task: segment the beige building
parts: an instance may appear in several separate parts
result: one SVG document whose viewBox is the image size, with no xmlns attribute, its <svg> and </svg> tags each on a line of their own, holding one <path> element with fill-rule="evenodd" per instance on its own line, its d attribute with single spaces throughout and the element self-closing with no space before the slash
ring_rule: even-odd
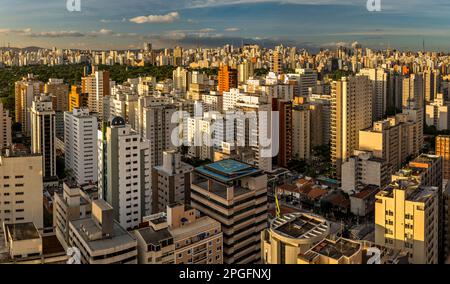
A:
<svg viewBox="0 0 450 284">
<path fill-rule="evenodd" d="M 446 130 L 450 128 L 450 103 L 445 101 L 443 93 L 439 93 L 435 99 L 427 104 L 425 108 L 426 114 L 426 124 L 429 126 L 435 126 L 438 131 Z"/>
<path fill-rule="evenodd" d="M 224 249 L 224 264 L 239 264 L 256 263 L 260 261 L 261 253 L 261 245 L 260 234 L 267 226 L 268 205 L 267 200 L 267 175 L 263 174 L 261 170 L 234 160 L 224 160 L 211 164 L 196 168 L 192 175 L 191 188 L 191 205 L 202 213 L 220 222 L 222 226 Z"/>
<path fill-rule="evenodd" d="M 65 264 L 69 258 L 65 250 L 54 235 L 42 234 L 32 222 L 26 222 L 28 223 L 5 224 L 4 229 L 5 252 L 4 253 L 0 244 L 0 264 Z"/>
<path fill-rule="evenodd" d="M 44 93 L 49 94 L 52 98 L 53 105 L 53 109 L 58 112 L 64 112 L 69 110 L 69 86 L 65 84 L 63 79 L 58 79 L 50 78 L 48 82 L 45 84 L 44 89 Z"/>
<path fill-rule="evenodd" d="M 167 206 L 167 212 L 159 213 L 145 218 L 149 225 L 148 227 L 137 230 L 134 232 L 138 241 L 138 255 L 140 264 L 223 264 L 223 238 L 220 223 L 207 216 L 200 217 L 200 212 L 188 206 L 180 203 L 176 203 L 171 205 Z"/>
<path fill-rule="evenodd" d="M 163 154 L 163 162 L 162 166 L 157 166 L 152 169 L 152 212 L 155 213 L 161 212 L 170 204 L 179 203 L 190 204 L 190 174 L 194 168 L 188 164 L 181 162 L 181 153 L 174 151 L 165 151 Z"/>
<path fill-rule="evenodd" d="M 372 92 L 372 96 L 373 108 L 372 106 L 373 118 L 374 120 L 378 120 L 382 118 L 385 114 L 387 109 L 387 103 L 388 81 L 388 73 L 385 69 L 381 68 L 365 68 L 360 70 L 360 74 L 369 78 L 371 82 L 373 88 Z"/>
<path fill-rule="evenodd" d="M 367 76 L 355 76 L 353 77 L 343 77 L 340 81 L 333 81 L 332 88 L 331 139 L 332 162 L 335 168 L 337 177 L 341 177 L 341 166 L 342 162 L 352 155 L 354 150 L 358 149 L 359 141 L 359 131 L 368 128 L 372 126 L 372 85 Z"/>
<path fill-rule="evenodd" d="M 373 152 L 368 152 L 355 150 L 354 155 L 346 160 L 342 165 L 342 190 L 345 192 L 350 194 L 355 192 L 366 185 L 375 185 L 381 187 L 386 186 L 389 182 L 390 173 L 384 159 L 374 157 Z"/>
<path fill-rule="evenodd" d="M 439 223 L 438 192 L 438 187 L 423 187 L 415 178 L 409 178 L 395 181 L 377 194 L 375 206 L 375 240 L 376 244 L 406 251 L 409 253 L 409 261 L 414 264 L 438 264 L 438 227 Z"/>
<path fill-rule="evenodd" d="M 309 160 L 311 155 L 311 126 L 315 127 L 311 122 L 311 111 L 308 105 L 301 105 L 293 108 L 292 111 L 292 155 L 294 159 Z"/>
<path fill-rule="evenodd" d="M 55 192 L 53 208 L 53 224 L 56 236 L 64 248 L 67 249 L 69 240 L 69 222 L 72 221 L 89 217 L 92 211 L 92 201 L 98 198 L 98 194 L 97 187 L 93 185 L 86 185 L 82 187 L 79 186 L 74 183 L 66 182 L 63 185 L 63 192 L 61 193 Z"/>
<path fill-rule="evenodd" d="M 424 103 L 424 99 L 423 76 L 422 74 L 412 74 L 407 77 L 403 78 L 403 85 L 402 89 L 403 91 L 402 100 L 402 104 L 403 108 L 419 108 L 423 107 Z"/>
<path fill-rule="evenodd" d="M 11 145 L 12 141 L 11 131 L 12 127 L 12 120 L 10 116 L 9 115 L 9 111 L 5 109 L 3 105 L 0 101 L 0 151 L 4 148 L 5 148 Z"/>
<path fill-rule="evenodd" d="M 32 106 L 33 101 L 35 96 L 39 96 L 44 90 L 44 83 L 40 81 L 31 74 L 26 77 L 22 78 L 22 80 L 15 83 L 15 122 L 20 123 L 22 127 L 22 133 L 27 136 L 31 136 L 31 118 L 29 110 Z"/>
<path fill-rule="evenodd" d="M 97 199 L 92 202 L 92 217 L 75 220 L 69 222 L 69 247 L 75 247 L 79 249 L 81 254 L 81 264 L 137 264 L 137 242 L 134 236 L 122 227 L 114 220 L 112 207 L 105 201 L 101 199 Z"/>
<path fill-rule="evenodd" d="M 299 254 L 305 253 L 315 245 L 320 242 L 328 236 L 330 229 L 330 224 L 323 218 L 313 215 L 302 213 L 294 213 L 285 215 L 272 221 L 270 227 L 261 233 L 262 261 L 265 264 L 297 264 L 297 259 Z"/>
<path fill-rule="evenodd" d="M 38 155 L 31 155 L 26 152 L 19 151 L 13 146 L 11 150 L 6 150 L 6 154 L 0 157 L 0 187 L 1 191 L 0 198 L 0 224 L 20 223 L 31 222 L 35 224 L 38 229 L 43 229 L 43 185 L 42 156 Z"/>
</svg>

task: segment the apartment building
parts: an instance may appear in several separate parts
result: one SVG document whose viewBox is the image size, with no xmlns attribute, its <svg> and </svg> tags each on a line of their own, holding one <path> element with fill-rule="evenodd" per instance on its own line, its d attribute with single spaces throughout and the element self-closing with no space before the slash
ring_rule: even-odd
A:
<svg viewBox="0 0 450 284">
<path fill-rule="evenodd" d="M 178 203 L 185 204 L 190 204 L 190 175 L 193 169 L 193 167 L 188 164 L 181 162 L 181 154 L 176 151 L 165 151 L 163 154 L 163 163 L 161 166 L 157 166 L 152 169 L 152 212 L 154 213 L 163 212 L 166 207 L 170 204 Z"/>
<path fill-rule="evenodd" d="M 33 222 L 38 229 L 43 229 L 43 167 L 42 156 L 31 154 L 18 146 L 15 145 L 6 150 L 4 154 L 0 155 L 0 187 L 1 191 L 0 198 L 0 224 L 9 224 Z"/>
<path fill-rule="evenodd" d="M 355 76 L 351 77 L 344 77 L 338 81 L 334 81 L 332 85 L 331 126 L 331 141 L 332 163 L 335 168 L 335 173 L 337 177 L 341 177 L 341 168 L 342 162 L 346 160 L 357 148 L 359 144 L 359 131 L 368 128 L 372 126 L 372 93 L 373 89 L 370 80 L 365 76 Z"/>
<path fill-rule="evenodd" d="M 65 169 L 70 170 L 70 174 L 78 184 L 94 183 L 98 181 L 98 151 L 97 146 L 98 125 L 97 118 L 94 116 L 89 114 L 89 110 L 86 108 L 74 108 L 72 112 L 65 112 L 64 115 L 65 133 L 64 137 Z"/>
<path fill-rule="evenodd" d="M 91 217 L 74 220 L 69 222 L 69 246 L 79 248 L 81 255 L 81 264 L 137 264 L 137 242 L 132 233 L 128 232 L 114 220 L 113 208 L 105 201 L 101 199 L 97 199 L 92 202 L 92 213 Z"/>
<path fill-rule="evenodd" d="M 53 105 L 50 97 L 46 95 L 41 95 L 34 98 L 31 109 L 31 146 L 32 153 L 42 155 L 43 159 L 43 176 L 45 180 L 53 180 L 56 176 L 56 145 L 55 141 L 56 135 L 56 123 L 55 112 L 53 109 Z"/>
<path fill-rule="evenodd" d="M 267 202 L 267 176 L 260 170 L 249 165 L 233 160 L 223 160 L 209 165 L 196 168 L 193 173 L 191 181 L 191 201 L 192 207 L 198 210 L 204 215 L 208 216 L 220 222 L 222 226 L 224 249 L 223 248 L 224 264 L 237 264 L 258 263 L 261 258 L 261 243 L 260 234 L 267 226 L 268 207 Z"/>
<path fill-rule="evenodd" d="M 31 136 L 31 115 L 29 110 L 32 106 L 33 101 L 35 96 L 39 96 L 40 94 L 44 92 L 44 83 L 40 81 L 32 74 L 28 74 L 27 77 L 22 78 L 22 80 L 15 83 L 15 122 L 21 124 L 22 128 L 22 133 L 27 136 Z"/>
<path fill-rule="evenodd" d="M 409 262 L 415 264 L 438 264 L 439 218 L 439 204 L 438 195 L 439 187 L 420 186 L 420 182 L 413 178 L 409 178 L 395 181 L 376 195 L 375 210 L 375 243 L 379 245 L 401 250 L 406 250 L 409 254 Z"/>
<path fill-rule="evenodd" d="M 168 206 L 165 212 L 161 212 L 145 218 L 148 223 L 147 227 L 134 231 L 138 242 L 138 258 L 140 264 L 223 264 L 223 236 L 221 230 L 221 224 L 217 221 L 207 216 L 201 217 L 198 211 L 185 204 L 175 203 Z"/>
<path fill-rule="evenodd" d="M 99 159 L 99 188 L 102 198 L 114 207 L 114 219 L 118 221 L 125 229 L 131 229 L 135 228 L 140 224 L 142 216 L 151 214 L 151 182 L 150 178 L 151 172 L 150 164 L 149 143 L 147 140 L 143 140 L 139 134 L 133 130 L 125 122 L 122 117 L 117 117 L 112 120 L 111 125 L 104 129 L 99 141 L 99 151 L 98 155 Z"/>
<path fill-rule="evenodd" d="M 7 147 L 11 145 L 12 141 L 11 128 L 12 130 L 12 120 L 9 114 L 9 111 L 5 109 L 3 105 L 0 101 L 0 150 Z"/>
</svg>

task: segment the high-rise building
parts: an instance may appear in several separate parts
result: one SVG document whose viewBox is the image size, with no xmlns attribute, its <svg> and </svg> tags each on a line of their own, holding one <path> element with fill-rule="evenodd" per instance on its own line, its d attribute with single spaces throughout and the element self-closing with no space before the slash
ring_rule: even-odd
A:
<svg viewBox="0 0 450 284">
<path fill-rule="evenodd" d="M 94 183 L 98 181 L 98 158 L 97 145 L 98 127 L 97 118 L 94 116 L 89 114 L 89 110 L 86 108 L 76 108 L 71 112 L 64 112 L 65 130 L 64 140 L 65 144 L 64 150 L 65 156 L 65 169 L 71 171 L 71 174 L 77 184 L 82 185 L 89 183 Z"/>
<path fill-rule="evenodd" d="M 224 247 L 223 251 L 224 263 L 229 264 L 238 264 L 257 263 L 261 258 L 261 243 L 260 234 L 267 226 L 268 207 L 267 202 L 267 176 L 258 169 L 234 160 L 223 160 L 218 162 L 204 166 L 195 169 L 191 183 L 191 204 L 203 214 L 220 222 L 222 226 Z"/>
<path fill-rule="evenodd" d="M 53 107 L 53 109 L 57 112 L 63 112 L 68 111 L 69 107 L 69 89 L 68 85 L 64 84 L 64 80 L 60 79 L 50 78 L 48 82 L 45 84 L 44 89 L 44 93 L 45 93 L 52 97 Z"/>
<path fill-rule="evenodd" d="M 440 89 L 441 81 L 441 76 L 438 69 L 427 69 L 423 72 L 424 90 L 424 96 L 425 102 L 432 102 L 436 97 Z"/>
<path fill-rule="evenodd" d="M 15 145 L 6 151 L 4 156 L 0 154 L 0 183 L 2 186 L 2 192 L 0 195 L 0 223 L 10 224 L 32 222 L 39 229 L 43 229 L 44 224 L 43 207 L 43 185 L 42 156 L 31 154 L 27 151 L 19 148 L 20 147 Z M 1 226 L 0 231 L 4 228 Z"/>
<path fill-rule="evenodd" d="M 10 116 L 9 115 L 9 111 L 5 109 L 3 105 L 0 101 L 0 151 L 4 148 L 5 148 L 11 145 L 12 141 L 11 131 L 12 129 L 12 120 Z"/>
<path fill-rule="evenodd" d="M 182 47 L 178 46 L 177 46 L 174 48 L 173 55 L 174 66 L 183 66 L 183 51 Z"/>
<path fill-rule="evenodd" d="M 410 161 L 408 165 L 392 176 L 392 182 L 412 178 L 419 182 L 421 186 L 433 187 L 437 187 L 436 195 L 438 206 L 436 209 L 438 217 L 438 258 L 439 262 L 443 262 L 444 240 L 444 227 L 445 221 L 444 214 L 443 181 L 443 161 L 441 157 L 433 155 L 422 154 Z"/>
<path fill-rule="evenodd" d="M 237 70 L 233 69 L 231 69 L 228 65 L 224 65 L 220 67 L 218 74 L 218 91 L 221 93 L 225 92 L 229 92 L 231 88 L 237 88 L 238 82 Z"/>
<path fill-rule="evenodd" d="M 164 151 L 163 156 L 163 164 L 160 166 L 155 166 L 152 170 L 152 212 L 155 213 L 162 212 L 168 205 L 176 203 L 186 204 L 190 204 L 190 174 L 194 168 L 188 164 L 181 162 L 181 153 L 174 151 Z"/>
<path fill-rule="evenodd" d="M 31 116 L 29 110 L 32 106 L 33 101 L 35 96 L 39 96 L 44 90 L 44 83 L 40 81 L 31 74 L 27 75 L 29 76 L 23 78 L 22 80 L 15 83 L 15 122 L 20 123 L 22 127 L 22 133 L 27 136 L 31 136 Z"/>
<path fill-rule="evenodd" d="M 315 87 L 317 83 L 318 76 L 317 71 L 310 69 L 297 69 L 295 73 L 299 74 L 298 80 L 299 92 L 299 96 L 306 97 L 309 95 L 309 88 Z"/>
<path fill-rule="evenodd" d="M 438 264 L 438 244 L 439 208 L 438 195 L 439 187 L 434 187 L 422 186 L 419 181 L 413 178 L 408 178 L 395 181 L 376 195 L 375 210 L 375 241 L 377 245 L 384 246 L 395 249 L 404 250 L 409 253 L 409 262 L 415 264 Z"/>
<path fill-rule="evenodd" d="M 343 161 L 348 158 L 359 145 L 359 131 L 368 128 L 372 126 L 372 86 L 367 76 L 353 76 L 351 77 L 344 77 L 337 81 L 333 82 L 332 89 L 331 138 L 332 163 L 336 171 L 336 176 L 340 177 L 341 165 Z"/>
<path fill-rule="evenodd" d="M 175 146 L 172 142 L 172 135 L 177 124 L 172 122 L 173 117 L 178 110 L 177 106 L 163 102 L 161 103 L 155 103 L 143 108 L 143 116 L 142 126 L 143 124 L 142 136 L 151 141 L 150 146 L 150 155 L 151 167 L 157 166 L 163 164 L 163 152 L 169 150 L 174 150 Z"/>
<path fill-rule="evenodd" d="M 292 155 L 294 159 L 301 160 L 309 160 L 311 155 L 311 112 L 308 105 L 298 105 L 293 108 L 292 113 Z"/>
<path fill-rule="evenodd" d="M 92 202 L 92 216 L 75 220 L 69 222 L 69 246 L 78 248 L 81 254 L 81 264 L 137 264 L 137 242 L 133 235 L 118 224 L 114 219 L 113 207 L 105 201 L 101 199 L 97 199 Z"/>
<path fill-rule="evenodd" d="M 111 126 L 104 128 L 102 136 L 99 142 L 99 162 L 98 166 L 99 172 L 98 176 L 100 193 L 102 198 L 114 207 L 114 219 L 118 221 L 124 228 L 129 229 L 135 228 L 140 224 L 142 216 L 150 215 L 151 211 L 151 184 L 150 178 L 151 170 L 150 165 L 149 142 L 141 139 L 141 136 L 125 123 L 124 118 L 118 117 L 112 119 Z"/>
<path fill-rule="evenodd" d="M 55 113 L 52 102 L 51 97 L 44 95 L 36 96 L 32 104 L 31 111 L 31 148 L 33 154 L 39 154 L 43 156 L 43 176 L 45 180 L 55 179 L 56 175 L 56 147 L 55 143 L 56 131 L 56 124 Z"/>
<path fill-rule="evenodd" d="M 426 124 L 429 126 L 434 126 L 439 131 L 450 129 L 450 103 L 445 101 L 443 93 L 438 93 L 433 101 L 431 101 L 427 104 L 425 108 L 426 114 Z"/>
<path fill-rule="evenodd" d="M 105 112 L 109 111 L 109 100 L 104 98 L 110 96 L 110 76 L 108 71 L 99 71 L 93 68 L 92 74 L 86 76 L 82 78 L 82 87 L 81 94 L 88 94 L 88 107 L 90 112 L 97 113 L 100 121 L 103 121 L 104 118 L 107 119 L 107 116 L 105 116 Z M 107 106 L 105 109 L 105 104 Z"/>
<path fill-rule="evenodd" d="M 415 124 L 408 121 L 406 116 L 402 114 L 398 114 L 385 120 L 375 122 L 371 128 L 359 131 L 359 145 L 358 150 L 372 152 L 375 158 L 382 159 L 388 168 L 388 174 L 391 174 L 398 170 L 410 155 L 417 155 L 418 151 L 410 147 L 413 143 L 412 138 L 413 138 L 412 134 Z"/>
<path fill-rule="evenodd" d="M 188 90 L 190 84 L 191 78 L 191 73 L 187 70 L 180 66 L 178 67 L 173 72 L 173 89 L 182 93 L 186 93 Z"/>
<path fill-rule="evenodd" d="M 300 254 L 304 254 L 316 244 L 325 239 L 330 234 L 330 223 L 323 218 L 313 215 L 301 213 L 291 213 L 283 216 L 272 221 L 269 228 L 261 232 L 262 252 L 261 251 L 262 262 L 265 264 L 297 264 L 297 260 Z"/>
<path fill-rule="evenodd" d="M 417 74 L 412 74 L 403 79 L 403 84 L 402 91 L 403 89 L 402 103 L 403 101 L 402 108 L 422 108 L 424 105 L 424 96 L 423 79 L 423 75 Z"/>
<path fill-rule="evenodd" d="M 279 111 L 279 149 L 277 161 L 277 164 L 282 167 L 287 167 L 289 162 L 293 159 L 293 117 L 292 102 L 284 100 L 277 99 L 273 99 L 272 103 L 273 111 Z"/>
<path fill-rule="evenodd" d="M 268 102 L 266 97 L 255 95 L 242 95 L 234 107 L 237 112 L 236 123 L 236 144 L 239 151 L 248 153 L 247 158 L 242 160 L 247 163 L 251 164 L 260 169 L 268 172 L 272 171 L 272 159 L 276 154 L 275 149 L 278 145 L 278 140 L 275 132 L 276 128 L 273 127 L 274 123 L 278 124 L 272 113 L 272 107 L 271 102 Z"/>
<path fill-rule="evenodd" d="M 238 66 L 238 79 L 239 83 L 246 83 L 249 78 L 254 76 L 254 63 L 250 60 L 245 60 L 240 64 Z"/>
<path fill-rule="evenodd" d="M 223 264 L 223 235 L 221 229 L 221 224 L 217 221 L 207 216 L 200 216 L 199 211 L 194 209 L 187 205 L 178 203 L 175 203 L 167 206 L 167 210 L 145 218 L 149 226 L 135 231 L 134 233 L 137 239 L 138 245 L 138 254 L 139 264 Z"/>
<path fill-rule="evenodd" d="M 68 105 L 69 103 L 68 110 L 70 112 L 72 112 L 74 108 L 83 108 L 88 107 L 88 103 L 89 95 L 81 92 L 81 87 L 75 86 L 71 86 L 71 91 L 69 94 L 69 100 Z"/>
<path fill-rule="evenodd" d="M 281 52 L 279 51 L 274 51 L 273 55 L 272 53 L 271 67 L 271 71 L 277 73 L 282 73 L 283 71 L 283 56 Z"/>
<path fill-rule="evenodd" d="M 450 180 L 450 136 L 444 135 L 440 135 L 436 137 L 436 154 L 437 156 L 441 156 L 443 159 L 443 178 L 449 180 Z"/>
<path fill-rule="evenodd" d="M 387 110 L 387 101 L 388 75 L 387 71 L 382 68 L 365 68 L 360 71 L 361 75 L 368 77 L 371 82 L 373 88 L 372 93 L 372 98 L 373 106 L 372 104 L 373 119 L 374 121 L 379 120 L 383 118 Z"/>
</svg>

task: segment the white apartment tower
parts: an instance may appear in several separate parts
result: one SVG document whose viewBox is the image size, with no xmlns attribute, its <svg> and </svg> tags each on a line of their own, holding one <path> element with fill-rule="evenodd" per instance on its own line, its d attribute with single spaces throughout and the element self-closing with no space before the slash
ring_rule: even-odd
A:
<svg viewBox="0 0 450 284">
<path fill-rule="evenodd" d="M 83 185 L 89 183 L 95 183 L 98 179 L 97 139 L 98 125 L 97 118 L 94 116 L 89 114 L 89 110 L 86 108 L 76 108 L 71 112 L 64 112 L 65 132 L 65 165 L 66 169 L 70 169 L 74 178 L 78 185 Z"/>
<path fill-rule="evenodd" d="M 135 228 L 140 224 L 142 215 L 149 215 L 151 210 L 150 167 L 149 142 L 141 139 L 140 135 L 131 129 L 130 125 L 126 125 L 125 120 L 120 117 L 116 117 L 111 121 L 111 126 L 104 128 L 102 137 L 99 142 L 99 188 L 102 198 L 108 202 L 114 209 L 114 219 L 118 221 L 124 228 L 129 229 Z"/>
</svg>

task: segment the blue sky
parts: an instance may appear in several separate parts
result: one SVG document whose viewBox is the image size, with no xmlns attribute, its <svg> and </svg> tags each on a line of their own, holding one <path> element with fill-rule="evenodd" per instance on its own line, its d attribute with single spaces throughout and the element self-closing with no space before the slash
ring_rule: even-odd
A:
<svg viewBox="0 0 450 284">
<path fill-rule="evenodd" d="M 442 51 L 450 51 L 450 0 L 381 0 L 382 12 L 369 12 L 366 8 L 366 0 L 284 0 L 280 1 L 260 0 L 81 0 L 81 12 L 69 12 L 66 8 L 66 0 L 1 0 L 0 13 L 0 45 L 9 44 L 20 47 L 31 46 L 73 48 L 123 49 L 141 47 L 144 41 L 152 42 L 156 48 L 169 47 L 179 44 L 187 47 L 196 46 L 218 46 L 228 43 L 239 44 L 243 41 L 247 43 L 259 43 L 265 46 L 271 46 L 281 43 L 313 49 L 351 43 L 355 41 L 374 48 L 384 48 L 388 46 L 401 49 L 416 50 L 422 48 L 422 39 L 426 41 L 427 49 Z"/>
</svg>

